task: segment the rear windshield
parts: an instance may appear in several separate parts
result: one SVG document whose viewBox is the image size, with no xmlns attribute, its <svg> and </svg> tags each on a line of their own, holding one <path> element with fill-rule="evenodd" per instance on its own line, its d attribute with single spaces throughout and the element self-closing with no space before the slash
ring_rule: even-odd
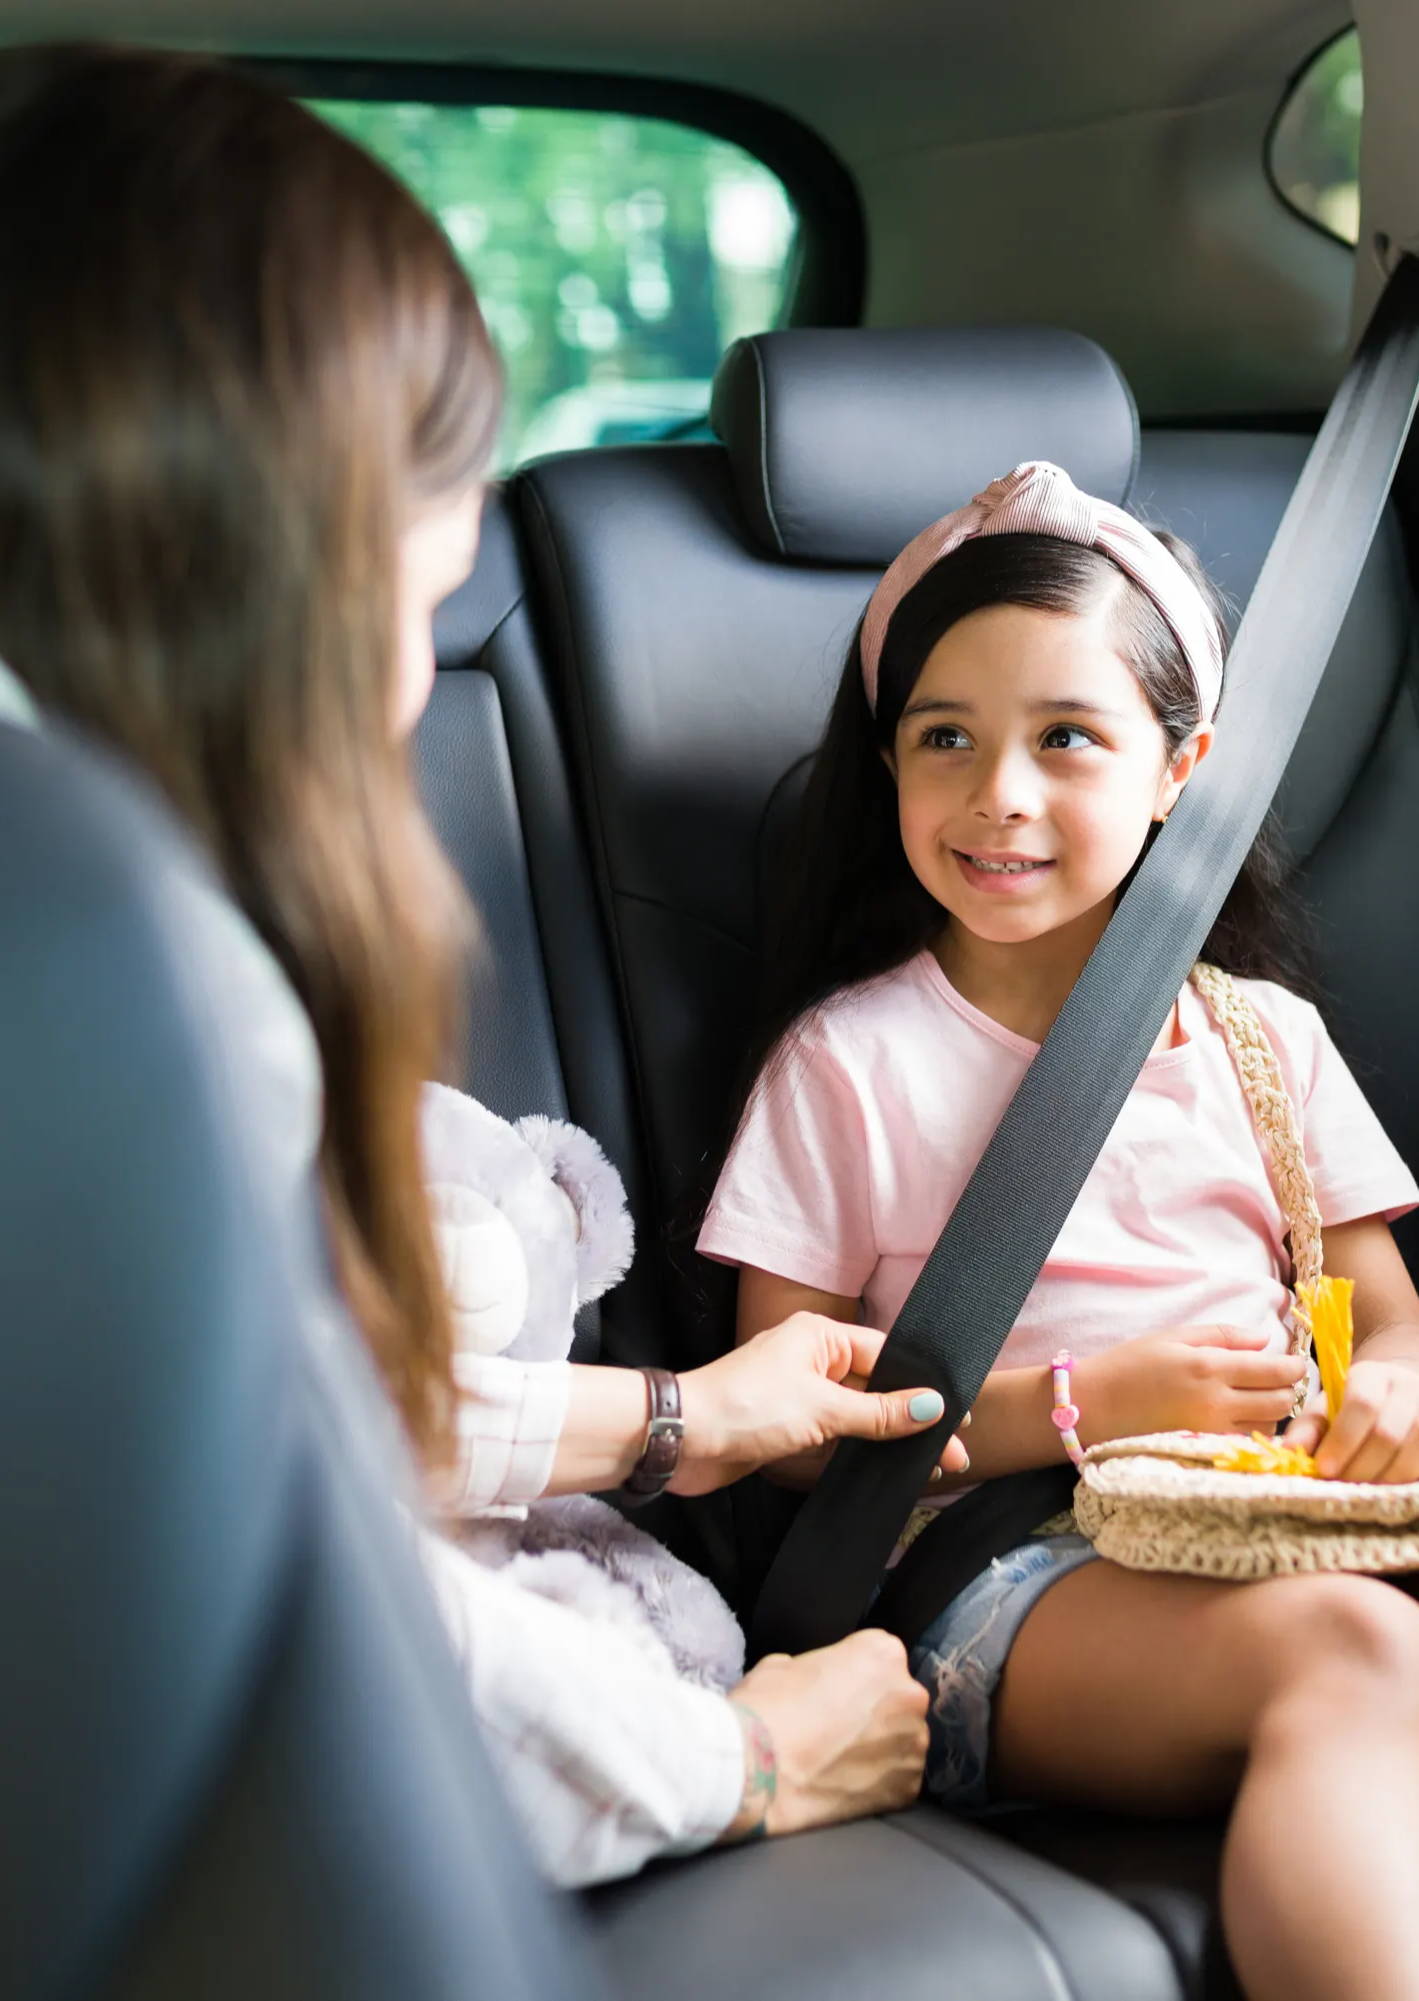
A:
<svg viewBox="0 0 1419 2001">
<path fill-rule="evenodd" d="M 668 120 L 578 110 L 320 99 L 310 107 L 379 157 L 436 214 L 475 283 L 507 373 L 507 406 L 499 453 L 502 470 L 542 452 L 694 433 L 702 429 L 716 360 L 731 340 L 781 321 L 792 276 L 797 220 L 781 181 L 740 147 Z"/>
</svg>

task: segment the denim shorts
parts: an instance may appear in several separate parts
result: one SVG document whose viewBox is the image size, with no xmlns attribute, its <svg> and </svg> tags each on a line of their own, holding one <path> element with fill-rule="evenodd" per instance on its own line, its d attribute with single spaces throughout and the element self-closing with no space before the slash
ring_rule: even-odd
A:
<svg viewBox="0 0 1419 2001">
<path fill-rule="evenodd" d="M 1096 1557 L 1091 1545 L 1076 1533 L 1059 1533 L 1031 1538 L 992 1562 L 928 1627 L 910 1651 L 911 1672 L 930 1692 L 928 1749 L 925 1782 L 926 1794 L 957 1811 L 978 1810 L 991 1804 L 987 1782 L 993 1702 L 1007 1656 L 1030 1609 L 1052 1584 Z"/>
</svg>

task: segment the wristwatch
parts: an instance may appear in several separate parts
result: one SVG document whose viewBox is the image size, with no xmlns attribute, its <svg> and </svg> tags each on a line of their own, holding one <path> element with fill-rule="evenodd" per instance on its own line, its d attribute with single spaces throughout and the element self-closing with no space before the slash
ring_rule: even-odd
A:
<svg viewBox="0 0 1419 2001">
<path fill-rule="evenodd" d="M 671 1371 L 657 1367 L 644 1367 L 641 1371 L 646 1380 L 649 1399 L 649 1416 L 644 1447 L 635 1467 L 621 1489 L 622 1497 L 632 1505 L 640 1505 L 658 1496 L 665 1491 L 679 1464 L 684 1434 L 678 1378 Z"/>
</svg>

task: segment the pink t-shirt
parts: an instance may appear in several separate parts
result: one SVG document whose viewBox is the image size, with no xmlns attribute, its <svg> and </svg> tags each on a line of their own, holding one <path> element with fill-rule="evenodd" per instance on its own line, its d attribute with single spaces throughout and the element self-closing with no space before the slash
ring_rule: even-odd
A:
<svg viewBox="0 0 1419 2001">
<path fill-rule="evenodd" d="M 867 1324 L 889 1328 L 1038 1046 L 997 1024 L 956 993 L 929 951 L 888 975 L 842 993 L 798 1032 L 759 1084 L 718 1183 L 699 1241 L 702 1253 L 724 1262 L 752 1265 L 811 1287 L 863 1299 Z M 1204 1003 L 1190 985 L 1179 999 L 1181 1042 L 1150 1055 L 1005 1346 L 1001 1367 L 1045 1362 L 1063 1342 L 1081 1356 L 1169 1326 L 1217 1323 L 1269 1327 L 1284 1348 L 1287 1303 L 1284 1225 L 1251 1115 L 1226 1047 Z M 1370 1108 L 1312 1007 L 1271 982 L 1241 982 L 1268 1031 L 1300 1117 L 1322 1220 L 1327 1227 L 1378 1213 L 1392 1218 L 1419 1204 L 1419 1188 Z"/>
</svg>

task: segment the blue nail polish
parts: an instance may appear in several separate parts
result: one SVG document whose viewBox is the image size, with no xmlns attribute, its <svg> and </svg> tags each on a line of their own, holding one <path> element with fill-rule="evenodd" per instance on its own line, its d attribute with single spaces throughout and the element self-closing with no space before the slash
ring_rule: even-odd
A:
<svg viewBox="0 0 1419 2001">
<path fill-rule="evenodd" d="M 940 1393 L 933 1390 L 918 1393 L 910 1400 L 908 1408 L 911 1418 L 920 1423 L 929 1423 L 940 1419 L 944 1412 L 944 1400 Z"/>
</svg>

